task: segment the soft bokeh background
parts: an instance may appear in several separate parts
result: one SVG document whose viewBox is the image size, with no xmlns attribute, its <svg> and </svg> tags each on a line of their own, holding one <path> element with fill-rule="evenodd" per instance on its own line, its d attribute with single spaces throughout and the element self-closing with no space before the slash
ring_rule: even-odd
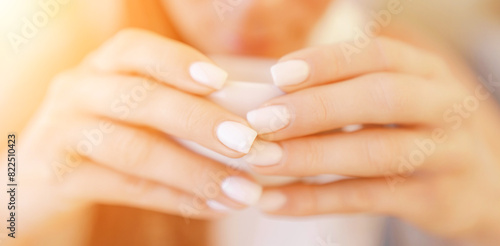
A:
<svg viewBox="0 0 500 246">
<path fill-rule="evenodd" d="M 74 46 L 96 47 L 108 37 L 104 34 L 111 30 L 117 30 L 121 28 L 112 21 L 120 18 L 117 10 L 107 7 L 110 3 L 122 1 L 118 0 L 97 1 L 93 0 L 70 0 L 48 21 L 47 25 L 39 29 L 36 35 L 28 40 L 18 51 L 10 44 L 8 36 L 11 32 L 18 32 L 23 24 L 23 18 L 31 18 L 39 10 L 38 1 L 32 0 L 0 0 L 0 100 L 0 130 L 2 135 L 8 132 L 21 132 L 26 121 L 33 113 L 42 100 L 47 86 L 35 90 L 35 84 L 48 85 L 52 77 L 61 67 L 69 68 L 77 64 L 83 54 L 78 54 L 71 58 L 61 60 L 54 54 L 63 49 L 70 49 Z M 405 7 L 402 13 L 394 17 L 391 26 L 406 22 L 428 31 L 431 35 L 447 42 L 449 46 L 464 56 L 478 75 L 487 78 L 492 75 L 498 82 L 500 74 L 500 0 L 401 0 Z M 181 233 L 189 230 L 195 231 L 204 225 L 194 222 L 189 225 L 181 222 L 177 224 L 190 228 L 172 227 L 165 223 L 169 216 L 150 212 L 133 210 L 126 208 L 102 207 L 96 215 L 99 221 L 94 228 L 96 232 L 107 231 L 119 239 L 118 245 L 158 245 L 173 237 L 184 238 L 186 245 L 193 240 L 189 235 Z M 362 27 L 370 19 L 369 12 L 384 9 L 387 1 L 361 0 L 339 0 L 332 7 L 314 35 L 311 42 L 316 43 L 333 42 L 351 37 L 355 27 Z M 444 242 L 436 241 L 420 233 L 412 227 L 394 219 L 389 219 L 387 225 L 387 236 L 388 244 L 397 245 L 443 245 Z M 89 8 L 94 16 L 110 20 L 94 24 L 92 16 L 76 16 L 75 8 Z M 81 34 L 86 27 L 97 24 L 102 30 L 102 36 L 87 37 Z M 90 245 L 107 245 L 106 239 L 96 236 Z M 77 22 L 82 29 L 76 30 L 67 24 L 68 20 Z M 22 110 L 16 105 L 35 104 Z M 137 1 L 123 1 L 129 4 L 141 4 Z M 10 93 L 17 90 L 23 93 Z M 156 240 L 147 241 L 148 237 Z M 330 32 L 324 30 L 336 30 Z"/>
</svg>

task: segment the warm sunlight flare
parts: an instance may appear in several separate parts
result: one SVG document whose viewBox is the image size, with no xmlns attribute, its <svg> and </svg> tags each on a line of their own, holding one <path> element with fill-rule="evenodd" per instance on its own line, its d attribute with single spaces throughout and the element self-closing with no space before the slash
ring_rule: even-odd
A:
<svg viewBox="0 0 500 246">
<path fill-rule="evenodd" d="M 431 0 L 12 0 L 0 0 L 0 143 L 0 246 L 155 246 L 159 245 L 202 246 L 419 246 L 423 245 L 500 246 L 500 57 L 500 8 L 497 0 L 457 1 Z"/>
</svg>

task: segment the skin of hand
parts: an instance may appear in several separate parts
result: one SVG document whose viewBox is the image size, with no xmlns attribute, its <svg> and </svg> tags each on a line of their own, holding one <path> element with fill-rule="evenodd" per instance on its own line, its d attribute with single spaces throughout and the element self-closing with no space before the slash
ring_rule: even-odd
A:
<svg viewBox="0 0 500 246">
<path fill-rule="evenodd" d="M 217 218 L 224 214 L 224 209 L 240 209 L 257 201 L 262 187 L 253 183 L 249 176 L 190 151 L 178 144 L 172 137 L 191 140 L 225 156 L 236 158 L 244 156 L 247 150 L 221 140 L 221 134 L 246 134 L 238 144 L 251 144 L 257 133 L 249 128 L 245 119 L 234 115 L 202 97 L 221 87 L 226 80 L 227 74 L 199 52 L 188 46 L 146 31 L 131 29 L 120 32 L 97 50 L 89 55 L 77 68 L 63 73 L 55 78 L 39 111 L 29 125 L 20 142 L 18 151 L 22 166 L 18 171 L 18 182 L 23 185 L 19 200 L 23 201 L 18 209 L 22 212 L 19 230 L 25 235 L 35 235 L 42 228 L 53 228 L 61 215 L 68 214 L 75 210 L 83 210 L 96 203 L 129 206 L 183 216 L 187 218 Z M 253 189 L 253 197 L 238 193 L 238 188 Z M 230 127 L 223 127 L 229 121 Z"/>
<path fill-rule="evenodd" d="M 330 0 L 282 2 L 252 1 L 236 6 L 226 4 L 219 9 L 214 9 L 213 1 L 146 0 L 142 1 L 108 1 L 104 6 L 101 1 L 79 0 L 67 5 L 59 5 L 60 11 L 40 33 L 40 38 L 34 38 L 21 47 L 22 57 L 15 54 L 1 57 L 9 66 L 2 67 L 1 74 L 13 80 L 2 85 L 2 99 L 15 106 L 16 117 L 0 123 L 0 128 L 18 133 L 19 156 L 28 168 L 20 168 L 23 188 L 19 210 L 24 212 L 19 225 L 24 237 L 10 241 L 19 245 L 31 245 L 35 242 L 47 245 L 67 245 L 69 239 L 73 240 L 72 245 L 85 242 L 85 237 L 96 231 L 88 231 L 99 220 L 93 218 L 93 203 L 102 203 L 151 210 L 188 217 L 213 218 L 221 215 L 205 208 L 203 195 L 195 200 L 190 192 L 178 192 L 182 182 L 156 189 L 156 184 L 165 184 L 170 177 L 175 176 L 176 180 L 187 177 L 172 169 L 161 181 L 144 178 L 149 182 L 142 182 L 143 171 L 116 169 L 109 162 L 96 164 L 92 156 L 83 156 L 81 161 L 72 154 L 87 138 L 83 132 L 100 139 L 96 129 L 103 134 L 102 144 L 92 149 L 103 149 L 112 143 L 111 139 L 118 139 L 117 151 L 105 151 L 109 158 L 119 158 L 116 164 L 129 157 L 119 154 L 124 152 L 130 154 L 142 152 L 144 148 L 134 151 L 124 148 L 128 144 L 139 146 L 152 135 L 155 141 L 171 143 L 175 149 L 162 154 L 169 155 L 167 159 L 156 157 L 152 160 L 202 163 L 211 167 L 220 165 L 183 149 L 166 139 L 164 131 L 167 127 L 160 129 L 116 118 L 98 111 L 110 106 L 102 104 L 96 109 L 78 100 L 86 96 L 90 102 L 93 97 L 114 89 L 100 86 L 125 78 L 136 78 L 137 83 L 144 83 L 144 75 L 150 78 L 163 90 L 185 86 L 180 91 L 199 97 L 210 93 L 214 89 L 196 85 L 192 80 L 176 81 L 164 80 L 136 67 L 155 70 L 158 64 L 171 65 L 144 57 L 167 53 L 162 58 L 190 59 L 193 50 L 170 40 L 171 48 L 133 54 L 126 49 L 127 45 L 126 34 L 114 39 L 115 43 L 108 42 L 108 48 L 119 44 L 121 51 L 145 60 L 140 64 L 131 65 L 132 58 L 115 67 L 109 64 L 122 61 L 117 59 L 102 63 L 80 64 L 80 60 L 122 29 L 141 28 L 189 45 L 204 53 L 217 53 L 277 57 L 303 47 L 310 31 L 321 16 Z M 108 98 L 114 102 L 120 100 L 120 110 L 135 112 L 136 103 L 120 96 L 130 97 L 131 89 L 122 88 Z M 222 174 L 205 186 L 202 179 L 186 178 L 181 181 L 196 180 L 196 195 L 222 181 L 226 174 Z M 245 206 L 222 197 L 216 201 L 225 206 L 238 209 Z M 95 81 L 108 82 L 86 90 L 78 88 L 88 81 L 93 81 L 92 76 L 96 77 Z M 241 155 L 233 151 L 211 145 L 217 150 L 234 157 Z M 171 70 L 185 72 L 176 64 L 171 67 L 159 67 L 161 73 Z M 117 134 L 124 127 L 138 133 L 134 136 Z M 175 204 L 180 200 L 187 205 L 183 215 Z M 61 75 L 53 82 L 53 77 L 62 71 L 66 71 L 79 64 L 79 68 Z M 109 119 L 117 122 L 114 127 L 100 119 Z M 224 173 L 246 176 L 240 173 L 224 169 Z M 54 230 L 67 237 L 51 237 Z M 146 82 L 146 92 L 157 94 L 158 89 L 150 90 Z M 11 111 L 2 111 L 3 117 L 12 117 Z M 193 228 L 189 228 L 189 233 L 206 233 Z M 152 100 L 147 99 L 136 106 L 140 108 Z M 138 232 L 131 232 L 129 236 L 146 236 Z M 124 79 L 123 87 L 132 84 L 129 79 Z M 160 175 L 161 170 L 153 168 L 151 172 Z M 36 111 L 43 99 L 45 107 Z M 103 132 L 113 127 L 115 134 Z M 184 132 L 173 127 L 175 135 Z M 191 50 L 184 54 L 174 49 Z M 201 55 L 196 54 L 203 62 L 208 60 Z M 69 135 L 74 142 L 65 143 Z M 96 53 L 102 53 L 107 49 L 101 48 Z M 193 177 L 197 168 L 191 168 Z M 185 122 L 179 122 L 178 126 L 185 126 Z M 45 91 L 50 91 L 52 95 L 46 96 Z M 303 19 L 295 18 L 299 13 Z M 210 127 L 203 124 L 205 131 Z M 210 194 L 217 193 L 216 187 Z M 31 6 L 25 13 L 31 13 Z M 233 118 L 243 123 L 243 119 Z M 72 108 L 78 104 L 83 107 Z M 103 235 L 109 232 L 99 231 Z"/>
<path fill-rule="evenodd" d="M 331 185 L 319 186 L 311 186 L 295 185 L 298 189 L 290 188 L 276 189 L 281 193 L 274 193 L 274 197 L 285 194 L 286 200 L 282 208 L 269 213 L 288 215 L 299 215 L 348 212 L 368 212 L 390 214 L 412 221 L 428 230 L 447 237 L 458 238 L 458 234 L 464 238 L 475 240 L 482 234 L 485 240 L 491 239 L 492 232 L 498 231 L 498 207 L 498 163 L 494 148 L 498 138 L 494 131 L 498 124 L 496 108 L 491 99 L 481 100 L 480 108 L 471 112 L 462 113 L 465 98 L 476 93 L 476 84 L 472 84 L 473 79 L 464 79 L 454 71 L 455 75 L 450 74 L 450 68 L 440 69 L 434 66 L 433 70 L 449 71 L 445 76 L 432 76 L 428 78 L 423 76 L 425 81 L 440 82 L 432 86 L 443 87 L 446 82 L 449 86 L 444 90 L 439 89 L 425 91 L 425 95 L 419 94 L 399 98 L 401 104 L 409 98 L 415 98 L 423 109 L 426 104 L 432 104 L 428 107 L 437 109 L 448 101 L 449 105 L 439 113 L 444 113 L 452 110 L 453 122 L 447 122 L 441 118 L 431 123 L 424 123 L 398 124 L 405 127 L 390 129 L 376 127 L 349 134 L 333 134 L 338 141 L 303 141 L 309 139 L 320 140 L 321 135 L 317 134 L 309 138 L 311 129 L 320 130 L 324 129 L 311 127 L 321 122 L 315 122 L 310 126 L 296 128 L 304 132 L 292 140 L 286 140 L 295 131 L 289 130 L 297 125 L 294 118 L 299 114 L 294 113 L 289 126 L 276 134 L 267 134 L 268 139 L 279 141 L 284 150 L 285 159 L 274 167 L 254 167 L 258 172 L 271 174 L 278 173 L 300 176 L 303 169 L 307 169 L 303 175 L 312 175 L 318 173 L 337 173 L 352 176 L 357 179 L 342 181 Z M 122 66 L 111 68 L 101 63 L 104 67 L 83 64 L 78 71 L 61 76 L 51 88 L 51 92 L 58 95 L 50 95 L 51 100 L 46 100 L 45 106 L 38 114 L 35 121 L 32 121 L 26 140 L 20 141 L 26 150 L 21 152 L 27 155 L 23 157 L 23 163 L 38 164 L 22 169 L 23 186 L 25 190 L 19 194 L 25 202 L 19 204 L 25 212 L 21 225 L 25 228 L 38 222 L 47 230 L 38 230 L 39 237 L 48 237 L 43 232 L 54 232 L 54 223 L 64 220 L 63 227 L 73 224 L 89 215 L 68 217 L 71 211 L 83 211 L 82 207 L 87 207 L 90 203 L 99 202 L 118 204 L 122 204 L 170 213 L 177 213 L 171 209 L 173 204 L 165 205 L 162 201 L 167 200 L 162 197 L 157 200 L 153 199 L 153 193 L 172 194 L 173 190 L 161 189 L 152 193 L 150 187 L 157 187 L 147 182 L 141 182 L 142 178 L 137 178 L 122 170 L 113 169 L 112 166 L 95 164 L 92 157 L 84 157 L 84 161 L 76 167 L 69 165 L 67 169 L 58 169 L 59 174 L 63 174 L 63 182 L 67 184 L 60 184 L 58 179 L 55 175 L 53 163 L 56 159 L 63 164 L 68 163 L 65 159 L 72 154 L 67 155 L 69 145 L 63 142 L 66 134 L 77 133 L 77 144 L 82 138 L 83 130 L 100 129 L 100 119 L 105 118 L 110 118 L 114 121 L 121 122 L 114 126 L 118 130 L 122 127 L 134 127 L 138 133 L 135 138 L 127 138 L 129 142 L 136 143 L 136 139 L 146 139 L 138 134 L 145 131 L 144 135 L 162 135 L 163 131 L 146 126 L 130 124 L 102 114 L 93 108 L 89 111 L 84 103 L 82 110 L 69 107 L 76 104 L 71 100 L 81 98 L 76 92 L 65 91 L 64 88 L 71 88 L 71 82 L 78 81 L 89 75 L 98 76 L 113 74 L 129 77 L 139 76 L 142 80 L 136 84 L 144 82 L 141 75 L 145 74 L 162 87 L 167 83 L 173 81 L 155 78 L 149 72 L 137 71 L 137 67 Z M 222 52 L 230 52 L 238 54 L 254 54 L 270 56 L 280 55 L 300 47 L 304 42 L 298 41 L 289 43 L 290 39 L 301 37 L 286 35 L 277 35 L 286 41 L 271 38 L 266 41 L 273 44 L 272 51 L 279 50 L 277 54 L 259 54 L 263 49 L 251 49 L 261 44 L 266 39 L 259 36 L 262 26 L 254 25 L 244 25 L 253 23 L 252 18 L 259 19 L 262 15 L 261 11 L 256 11 L 264 7 L 268 7 L 267 15 L 272 16 L 279 12 L 283 14 L 290 14 L 291 20 L 296 21 L 300 24 L 311 24 L 296 18 L 295 12 L 287 11 L 283 12 L 280 6 L 267 5 L 263 4 L 259 7 L 249 5 L 252 11 L 232 12 L 224 13 L 226 21 L 219 21 L 219 15 L 208 16 L 216 21 L 207 22 L 201 17 L 202 23 L 218 24 L 225 26 L 222 30 L 230 33 L 235 30 L 242 35 L 235 41 L 250 40 L 251 44 L 243 44 L 233 46 L 227 45 L 221 46 L 220 41 L 225 39 L 225 35 L 214 35 L 215 27 L 200 28 L 196 25 L 190 25 L 197 28 L 192 30 L 186 29 L 183 25 L 190 26 L 181 21 L 191 21 L 183 15 L 184 11 L 177 11 L 173 8 L 168 7 L 174 4 L 190 4 L 203 1 L 176 1 L 164 0 L 165 6 L 172 11 L 177 14 L 174 25 L 176 29 L 182 29 L 182 41 L 192 45 L 203 51 L 209 52 L 222 47 L 232 47 L 230 51 L 225 50 Z M 350 64 L 356 64 L 362 69 L 366 55 L 356 59 L 350 63 L 336 60 L 324 66 L 314 66 L 316 60 L 327 60 L 323 52 L 331 49 L 325 48 L 317 58 L 313 58 L 313 52 L 301 51 L 296 54 L 305 54 L 294 58 L 306 60 L 310 66 L 311 74 L 305 83 L 297 86 L 281 87 L 286 91 L 292 93 L 286 97 L 292 99 L 294 94 L 304 93 L 312 89 L 311 85 L 316 85 L 320 88 L 326 86 L 326 82 L 333 82 L 329 86 L 351 83 L 370 74 L 391 73 L 400 74 L 400 70 L 393 66 L 398 64 L 386 63 L 381 67 L 376 57 L 371 57 L 372 63 L 367 63 L 364 69 L 348 72 L 351 68 Z M 412 139 L 410 148 L 402 157 L 408 161 L 402 162 L 394 157 L 401 156 L 392 154 L 403 146 L 404 142 L 399 140 L 396 133 L 406 131 L 416 135 L 420 132 L 420 140 L 432 138 L 434 129 L 443 129 L 447 140 L 443 143 L 436 142 L 436 148 L 432 155 L 426 156 L 424 163 L 415 165 L 409 161 L 410 155 L 414 149 L 424 151 Z M 372 91 L 366 98 L 358 93 L 369 93 L 370 86 L 356 90 L 353 85 L 352 93 L 348 94 L 337 93 L 336 98 L 344 98 L 346 103 L 353 103 L 357 110 L 363 106 L 363 100 L 381 93 L 385 96 L 385 91 Z M 363 157 L 375 151 L 383 154 L 369 155 L 368 160 L 355 161 L 359 165 L 359 170 L 370 170 L 364 168 L 371 165 L 381 166 L 379 174 L 372 175 L 352 173 L 355 172 L 344 168 L 349 167 L 347 158 Z M 320 97 L 312 96 L 317 102 L 314 106 L 320 105 L 316 110 L 306 104 L 303 109 L 313 113 L 328 122 L 327 117 L 334 111 L 329 107 L 320 107 L 331 105 L 328 101 Z M 348 116 L 343 120 L 336 112 L 333 121 L 337 122 L 326 128 L 331 128 L 356 122 L 371 122 L 371 120 L 363 119 L 353 120 L 354 115 Z M 151 12 L 145 12 L 142 4 L 149 1 L 145 1 L 133 7 L 130 12 L 138 12 L 137 20 L 151 19 Z M 191 15 L 197 17 L 205 12 L 205 17 L 211 13 L 211 5 L 213 1 L 206 1 L 208 8 L 200 7 L 196 8 L 186 7 L 188 14 L 198 9 L 198 13 Z M 162 13 L 161 18 L 151 21 L 156 25 L 168 22 L 172 17 L 164 18 L 163 9 L 155 7 L 151 9 Z M 346 167 L 338 166 L 333 170 L 334 165 L 320 161 L 329 157 L 325 153 L 337 154 L 339 157 L 328 159 L 334 161 L 336 165 L 347 164 Z M 180 90 L 200 96 L 210 92 L 193 88 Z M 289 167 L 283 164 L 290 162 L 292 153 L 299 160 L 305 160 L 304 163 L 298 163 Z M 318 3 L 323 2 L 320 7 L 312 9 L 316 11 L 311 16 L 317 17 L 322 15 L 317 10 L 324 9 L 324 4 L 329 1 L 318 0 L 313 2 Z M 87 8 L 93 11 L 87 15 L 98 21 L 99 27 L 106 22 L 96 18 L 95 8 Z M 74 41 L 63 46 L 71 46 L 71 51 L 67 50 L 56 56 L 60 57 L 75 50 Z M 427 102 L 428 98 L 434 94 L 439 94 L 439 103 Z M 295 143 L 300 147 L 299 140 L 307 147 L 295 152 L 291 151 Z M 51 119 L 55 114 L 61 120 L 66 120 L 76 129 L 67 129 L 66 122 Z M 361 146 L 360 154 L 352 155 L 346 148 L 355 148 Z M 210 217 L 220 215 L 209 210 L 198 215 Z M 364 141 L 363 133 L 371 134 L 370 130 L 374 136 L 373 141 Z M 321 71 L 321 67 L 331 70 L 332 66 L 338 68 L 335 74 L 328 75 L 329 71 Z M 378 134 L 379 130 L 393 130 L 395 137 L 391 138 L 391 134 Z M 99 93 L 102 85 L 99 85 L 99 89 L 90 93 L 86 92 L 90 102 L 95 93 Z M 120 185 L 125 185 L 131 193 L 124 195 L 123 190 L 117 191 Z M 141 188 L 149 194 L 143 202 L 137 198 L 142 195 Z M 357 113 L 366 113 L 367 117 L 372 113 L 377 113 L 377 118 L 381 110 L 367 111 Z M 196 160 L 207 161 L 190 152 L 186 153 Z M 85 28 L 70 26 L 72 30 L 78 30 L 78 33 L 84 33 Z M 414 115 L 424 119 L 422 111 L 415 110 Z M 334 146 L 324 153 L 320 151 L 330 144 Z M 283 28 L 278 28 L 265 32 L 270 35 Z M 32 67 L 28 69 L 24 66 L 23 71 L 32 71 L 41 67 Z M 117 81 L 108 77 L 100 80 L 104 82 Z M 456 112 L 453 106 L 458 103 L 463 105 Z M 268 189 L 264 198 L 270 198 L 269 194 L 275 189 Z M 280 17 L 275 23 L 287 26 Z M 153 28 L 149 24 L 137 25 L 152 30 Z M 450 129 L 458 122 L 464 123 L 456 129 Z M 482 98 L 486 98 L 484 90 L 478 90 Z M 377 82 L 373 86 L 380 89 L 383 83 Z M 245 18 L 238 22 L 238 17 L 245 13 Z M 284 58 L 283 60 L 294 59 L 293 54 Z M 480 163 L 481 170 L 470 163 Z M 160 33 L 166 29 L 162 27 L 154 31 Z M 405 60 L 409 59 L 403 56 L 393 60 Z M 91 127 L 86 129 L 85 121 L 90 122 Z M 29 85 L 30 89 L 36 87 L 38 82 Z M 319 163 L 317 168 L 311 167 L 311 163 Z M 107 129 L 110 124 L 104 123 L 102 129 Z M 302 16 L 305 8 L 298 6 Z M 243 10 L 246 5 L 234 9 L 239 11 Z M 97 33 L 89 33 L 88 38 L 94 37 Z M 78 115 L 78 118 L 71 119 L 70 114 Z M 191 197 L 185 193 L 180 193 L 188 196 L 187 200 L 191 203 Z M 270 27 L 270 22 L 266 21 L 264 27 Z M 212 40 L 213 35 L 221 39 L 219 40 Z M 290 7 L 291 2 L 285 2 L 286 6 Z M 385 124 L 385 121 L 370 124 Z M 88 175 L 84 175 L 82 170 L 87 170 Z M 35 150 L 35 152 L 27 154 L 28 150 Z M 255 1 L 255 3 L 263 3 L 267 1 Z M 417 61 L 411 61 L 406 64 L 413 64 Z M 151 68 L 154 63 L 144 67 Z M 124 150 L 119 152 L 135 153 Z M 302 4 L 299 0 L 293 4 Z M 90 69 L 88 73 L 80 71 Z M 455 95 L 456 100 L 449 99 Z M 49 127 L 51 122 L 57 124 Z M 90 119 L 95 117 L 94 124 Z M 390 123 L 395 121 L 386 118 Z M 355 141 L 357 136 L 362 140 Z M 176 150 L 185 151 L 184 149 L 176 148 Z M 268 201 L 266 208 L 271 207 Z M 264 201 L 277 199 L 261 199 Z M 117 94 L 120 95 L 120 90 L 116 90 Z M 383 80 L 389 77 L 381 76 Z M 52 144 L 58 144 L 55 149 Z M 86 25 L 92 21 L 85 21 Z M 47 47 L 40 47 L 45 51 Z M 37 81 L 33 79 L 26 79 L 30 81 Z M 352 145 L 345 145 L 351 141 Z M 118 155 L 118 159 L 125 158 Z M 106 181 L 102 178 L 110 180 L 114 182 Z M 388 143 L 389 139 L 395 142 Z M 312 154 L 303 154 L 307 151 Z M 459 93 L 464 93 L 458 98 Z M 53 55 L 56 52 L 48 52 Z M 374 59 L 376 64 L 372 66 Z M 129 90 L 124 94 L 130 94 Z M 390 158 L 389 162 L 384 158 Z M 242 204 L 236 204 L 239 208 Z M 461 81 L 464 85 L 456 82 Z M 314 1 L 303 1 L 309 3 Z M 51 60 L 49 55 L 47 61 Z M 125 139 L 123 145 L 127 144 Z M 321 165 L 324 169 L 320 171 Z M 86 3 L 91 1 L 81 1 Z M 58 35 L 62 32 L 58 30 Z M 65 110 L 64 106 L 69 106 Z M 13 129 L 9 125 L 8 129 Z M 26 234 L 28 230 L 23 230 Z M 381 143 L 372 143 L 376 141 Z M 436 134 L 440 136 L 444 134 Z"/>
<path fill-rule="evenodd" d="M 248 121 L 260 134 L 261 138 L 279 143 L 281 156 L 280 161 L 271 165 L 251 165 L 254 171 L 266 175 L 307 176 L 337 173 L 351 178 L 327 184 L 310 184 L 298 183 L 277 187 L 266 187 L 258 206 L 270 215 L 300 216 L 339 213 L 372 213 L 396 216 L 411 222 L 432 233 L 464 243 L 491 245 L 499 241 L 500 221 L 500 153 L 497 148 L 500 144 L 500 114 L 494 98 L 485 87 L 464 71 L 450 65 L 443 57 L 392 38 L 378 37 L 358 54 L 348 57 L 342 53 L 342 44 L 303 49 L 284 56 L 272 70 L 275 82 L 288 94 L 270 101 L 257 110 L 248 114 Z M 331 131 L 352 124 L 366 125 L 363 129 L 353 132 Z M 498 89 L 500 84 L 491 78 L 484 78 L 490 89 Z"/>
</svg>

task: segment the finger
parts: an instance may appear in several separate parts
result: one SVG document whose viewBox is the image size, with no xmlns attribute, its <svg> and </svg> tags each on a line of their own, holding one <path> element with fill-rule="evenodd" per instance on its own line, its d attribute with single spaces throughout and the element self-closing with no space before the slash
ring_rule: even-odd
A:
<svg viewBox="0 0 500 246">
<path fill-rule="evenodd" d="M 271 70 L 275 84 L 281 87 L 285 92 L 290 92 L 305 88 L 328 83 L 336 82 L 366 74 L 378 72 L 394 72 L 408 74 L 425 77 L 428 77 L 440 72 L 445 64 L 433 55 L 423 50 L 396 40 L 382 37 L 375 39 L 367 46 L 355 54 L 346 53 L 346 43 L 341 43 L 333 45 L 310 48 L 298 51 L 290 54 L 282 58 L 277 65 L 273 66 Z"/>
<path fill-rule="evenodd" d="M 265 190 L 258 206 L 262 210 L 268 213 L 279 215 L 300 216 L 340 213 L 367 213 L 382 214 L 398 216 L 413 214 L 424 209 L 430 205 L 425 199 L 418 199 L 424 196 L 422 186 L 410 179 L 400 183 L 393 190 L 384 178 L 373 178 L 371 179 L 349 179 L 321 185 L 294 184 L 280 187 L 273 187 Z"/>
<path fill-rule="evenodd" d="M 112 75 L 102 77 L 85 77 L 76 79 L 70 76 L 68 78 L 60 77 L 54 85 L 53 93 L 61 94 L 57 98 L 68 97 L 68 101 L 73 102 L 70 109 L 78 108 L 83 111 L 126 122 L 131 124 L 149 127 L 177 137 L 194 141 L 221 154 L 231 157 L 237 158 L 248 152 L 257 134 L 254 130 L 250 128 L 244 119 L 231 113 L 226 110 L 203 98 L 178 91 L 172 88 L 162 86 L 152 87 L 154 81 L 142 78 Z"/>
<path fill-rule="evenodd" d="M 382 176 L 390 174 L 400 174 L 405 175 L 421 169 L 436 156 L 440 155 L 439 150 L 444 138 L 438 138 L 432 134 L 428 134 L 422 129 L 412 129 L 400 128 L 390 129 L 379 127 L 377 128 L 366 129 L 351 133 L 336 133 L 312 136 L 283 141 L 279 143 L 280 150 L 264 148 L 256 153 L 257 157 L 248 159 L 248 163 L 256 163 L 251 167 L 258 173 L 268 175 L 295 176 L 309 176 L 327 174 L 362 177 Z M 282 156 L 273 163 L 261 163 L 258 155 L 265 156 L 275 156 L 269 152 L 276 153 L 278 150 Z"/>
<path fill-rule="evenodd" d="M 436 84 L 429 81 L 412 76 L 397 74 L 378 73 L 359 77 L 340 83 L 325 85 L 306 89 L 270 100 L 262 107 L 247 114 L 248 121 L 264 138 L 276 140 L 301 136 L 336 129 L 349 125 L 372 124 L 398 124 L 402 125 L 423 124 L 433 124 L 441 119 L 446 108 L 453 98 L 444 97 L 438 92 L 443 91 L 444 85 Z M 458 94 L 451 91 L 450 95 Z"/>
<path fill-rule="evenodd" d="M 218 67 L 209 59 L 198 51 L 186 45 L 150 32 L 136 29 L 128 29 L 120 32 L 87 59 L 86 64 L 91 67 L 99 71 L 108 72 L 119 72 L 136 74 L 153 78 L 174 87 L 187 92 L 204 95 L 222 87 L 226 80 L 228 75 L 225 71 Z"/>
<path fill-rule="evenodd" d="M 186 218 L 211 218 L 220 217 L 223 211 L 211 209 L 204 198 L 188 193 L 148 180 L 120 173 L 88 161 L 84 161 L 70 174 L 65 177 L 62 187 L 62 193 L 65 197 L 85 201 L 115 205 L 127 206 L 156 211 L 164 213 L 180 215 Z"/>
<path fill-rule="evenodd" d="M 73 137 L 72 151 L 93 161 L 123 173 L 178 189 L 191 194 L 196 195 L 207 200 L 213 200 L 231 207 L 238 208 L 256 203 L 261 193 L 261 187 L 253 182 L 251 178 L 243 173 L 239 172 L 205 157 L 195 154 L 189 151 L 160 133 L 156 132 L 135 129 L 130 127 L 112 123 L 104 133 L 98 124 L 93 127 L 89 126 L 80 133 Z"/>
</svg>

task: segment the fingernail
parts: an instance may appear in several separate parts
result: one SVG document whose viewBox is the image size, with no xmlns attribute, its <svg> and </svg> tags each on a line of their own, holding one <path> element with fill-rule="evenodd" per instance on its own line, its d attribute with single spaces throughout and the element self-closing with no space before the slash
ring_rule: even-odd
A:
<svg viewBox="0 0 500 246">
<path fill-rule="evenodd" d="M 342 130 L 342 131 L 347 132 L 353 132 L 361 130 L 363 127 L 363 125 L 358 124 L 356 125 L 348 125 L 343 127 Z"/>
<path fill-rule="evenodd" d="M 259 199 L 262 192 L 262 188 L 261 186 L 241 177 L 228 177 L 222 182 L 221 186 L 223 191 L 227 196 L 236 201 L 246 205 L 252 205 L 256 203 Z"/>
<path fill-rule="evenodd" d="M 193 79 L 198 82 L 205 85 L 213 88 L 218 89 L 222 88 L 226 81 L 228 76 L 227 72 L 216 66 L 210 63 L 206 62 L 194 62 L 190 67 L 190 74 Z"/>
<path fill-rule="evenodd" d="M 309 76 L 310 71 L 309 66 L 305 61 L 301 60 L 291 60 L 289 61 L 281 62 L 275 65 L 271 69 L 272 76 L 276 86 L 282 86 L 295 85 L 304 82 Z"/>
<path fill-rule="evenodd" d="M 216 133 L 219 140 L 227 147 L 242 153 L 248 153 L 257 135 L 256 131 L 242 124 L 235 122 L 227 121 L 220 124 L 217 129 Z"/>
<path fill-rule="evenodd" d="M 265 191 L 267 192 L 263 192 L 261 197 L 259 201 L 258 202 L 257 207 L 262 210 L 268 212 L 272 212 L 281 209 L 285 204 L 287 200 L 286 196 L 281 192 L 277 191 Z"/>
<path fill-rule="evenodd" d="M 206 203 L 208 207 L 209 207 L 214 210 L 222 212 L 227 212 L 233 210 L 228 207 L 216 201 L 212 200 L 208 200 Z"/>
<path fill-rule="evenodd" d="M 256 141 L 253 146 L 248 155 L 246 156 L 245 161 L 253 165 L 260 166 L 269 166 L 277 164 L 281 161 L 283 155 L 283 151 L 280 145 L 272 142 L 262 141 Z"/>
<path fill-rule="evenodd" d="M 277 131 L 284 128 L 290 123 L 291 115 L 287 107 L 280 105 L 275 105 L 253 110 L 247 113 L 247 119 L 249 123 L 259 134 L 263 134 Z"/>
</svg>

